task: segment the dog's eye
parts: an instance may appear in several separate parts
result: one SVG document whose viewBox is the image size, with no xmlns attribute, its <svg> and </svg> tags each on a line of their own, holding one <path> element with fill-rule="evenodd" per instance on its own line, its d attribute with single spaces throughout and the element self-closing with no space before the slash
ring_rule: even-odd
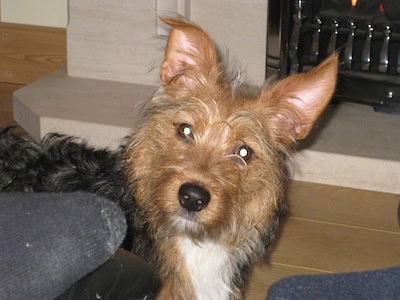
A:
<svg viewBox="0 0 400 300">
<path fill-rule="evenodd" d="M 251 158 L 253 154 L 253 150 L 249 147 L 247 145 L 243 145 L 239 147 L 238 147 L 235 153 L 236 155 L 240 157 L 244 160 L 247 161 Z"/>
<path fill-rule="evenodd" d="M 179 124 L 177 127 L 177 132 L 179 136 L 186 139 L 191 138 L 193 138 L 193 134 L 191 126 L 187 124 Z"/>
</svg>

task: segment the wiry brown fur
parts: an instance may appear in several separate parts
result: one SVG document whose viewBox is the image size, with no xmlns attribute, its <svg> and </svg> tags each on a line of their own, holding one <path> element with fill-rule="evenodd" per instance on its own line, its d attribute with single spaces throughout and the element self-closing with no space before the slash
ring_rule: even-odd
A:
<svg viewBox="0 0 400 300">
<path fill-rule="evenodd" d="M 194 24 L 180 18 L 162 19 L 172 27 L 160 73 L 162 86 L 151 100 L 141 125 L 116 152 L 93 148 L 75 139 L 52 134 L 40 141 L 29 141 L 12 135 L 10 129 L 0 130 L 0 191 L 64 192 L 82 190 L 94 193 L 118 203 L 125 211 L 130 224 L 129 237 L 123 245 L 149 261 L 160 277 L 161 283 L 158 299 L 241 299 L 252 265 L 266 259 L 266 248 L 274 237 L 283 203 L 286 178 L 285 163 L 290 154 L 294 141 L 305 137 L 333 94 L 337 69 L 337 55 L 333 56 L 309 73 L 294 75 L 265 88 L 250 92 L 224 75 L 224 70 L 218 61 L 214 44 L 206 33 Z"/>
<path fill-rule="evenodd" d="M 139 206 L 143 208 L 155 238 L 157 258 L 155 262 L 163 282 L 159 299 L 194 299 L 196 294 L 190 275 L 192 271 L 186 266 L 181 244 L 183 238 L 188 238 L 201 247 L 205 242 L 218 244 L 228 252 L 230 262 L 225 266 L 229 279 L 230 299 L 240 299 L 250 265 L 264 259 L 266 255 L 266 247 L 273 238 L 282 204 L 286 178 L 285 173 L 285 163 L 292 142 L 307 135 L 313 123 L 332 96 L 335 84 L 337 57 L 333 57 L 322 66 L 309 74 L 297 75 L 266 89 L 256 96 L 238 90 L 226 81 L 216 57 L 215 47 L 208 36 L 198 27 L 180 18 L 162 20 L 173 27 L 169 40 L 164 61 L 161 70 L 162 87 L 153 99 L 142 126 L 131 138 L 131 143 L 125 156 L 129 163 L 127 180 L 135 185 L 136 192 L 135 197 Z M 195 213 L 187 213 L 176 199 L 180 185 L 188 182 L 204 187 L 211 193 L 211 200 L 207 207 Z M 240 157 L 236 151 L 243 145 L 248 146 L 254 154 L 247 161 Z M 182 137 L 177 132 L 181 123 L 190 125 L 192 136 Z M 304 99 L 303 94 L 310 98 Z"/>
</svg>

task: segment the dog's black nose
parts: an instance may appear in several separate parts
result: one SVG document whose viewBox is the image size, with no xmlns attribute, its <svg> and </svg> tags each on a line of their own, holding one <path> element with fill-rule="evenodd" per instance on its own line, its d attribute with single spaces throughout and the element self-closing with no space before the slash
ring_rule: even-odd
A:
<svg viewBox="0 0 400 300">
<path fill-rule="evenodd" d="M 207 190 L 200 186 L 190 183 L 184 183 L 180 188 L 178 194 L 178 198 L 181 206 L 190 212 L 200 211 L 206 207 L 210 201 L 210 194 Z"/>
</svg>

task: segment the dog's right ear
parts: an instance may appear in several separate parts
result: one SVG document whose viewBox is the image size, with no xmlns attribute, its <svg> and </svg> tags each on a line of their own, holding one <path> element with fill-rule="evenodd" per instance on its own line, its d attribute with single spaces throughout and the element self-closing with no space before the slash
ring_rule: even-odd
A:
<svg viewBox="0 0 400 300">
<path fill-rule="evenodd" d="M 208 34 L 203 31 L 202 29 L 186 20 L 182 17 L 177 17 L 173 18 L 159 18 L 166 24 L 172 27 L 169 37 L 165 53 L 165 57 L 160 70 L 160 75 L 163 85 L 171 90 L 183 88 L 188 89 L 201 85 L 213 83 L 217 81 L 219 74 L 218 61 L 215 46 Z"/>
</svg>

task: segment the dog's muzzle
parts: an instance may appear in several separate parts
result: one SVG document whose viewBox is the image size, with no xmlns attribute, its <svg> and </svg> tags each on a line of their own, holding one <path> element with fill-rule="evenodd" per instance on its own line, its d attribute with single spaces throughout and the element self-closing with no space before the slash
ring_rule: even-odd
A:
<svg viewBox="0 0 400 300">
<path fill-rule="evenodd" d="M 200 211 L 205 208 L 209 204 L 210 200 L 210 193 L 204 188 L 195 184 L 189 183 L 184 183 L 180 188 L 178 194 L 178 198 L 181 206 L 189 212 L 196 212 Z"/>
</svg>

